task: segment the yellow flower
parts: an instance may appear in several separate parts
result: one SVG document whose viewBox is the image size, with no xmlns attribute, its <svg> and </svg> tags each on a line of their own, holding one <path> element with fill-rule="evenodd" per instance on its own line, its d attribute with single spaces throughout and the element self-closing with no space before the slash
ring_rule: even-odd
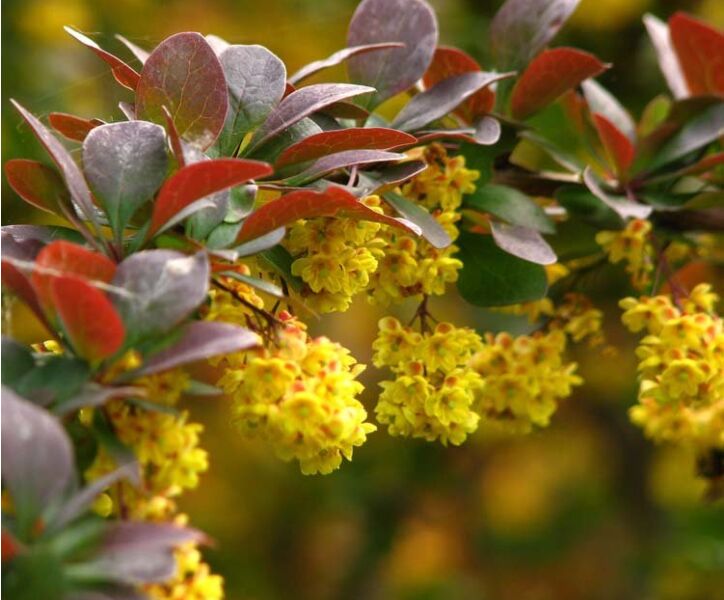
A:
<svg viewBox="0 0 724 600">
<path fill-rule="evenodd" d="M 507 333 L 486 336 L 482 350 L 472 358 L 471 367 L 480 374 L 485 384 L 479 395 L 478 410 L 483 418 L 512 432 L 528 432 L 534 425 L 546 426 L 557 407 L 558 401 L 570 395 L 572 387 L 582 383 L 581 377 L 575 375 L 576 363 L 564 363 L 563 356 L 566 346 L 566 336 L 560 329 L 554 329 L 547 332 L 513 338 Z"/>
<path fill-rule="evenodd" d="M 477 374 L 465 368 L 472 356 L 481 346 L 479 337 L 472 329 L 455 327 L 448 323 L 439 323 L 433 331 L 422 334 L 415 332 L 409 327 L 403 327 L 394 317 L 386 317 L 379 322 L 379 334 L 373 345 L 375 366 L 388 366 L 396 376 L 394 380 L 381 382 L 382 391 L 375 411 L 378 421 L 387 426 L 390 435 L 414 437 L 458 445 L 477 429 L 479 417 L 474 410 L 476 395 L 482 385 L 482 380 Z"/>
<path fill-rule="evenodd" d="M 230 363 L 218 384 L 233 400 L 234 419 L 244 432 L 256 435 L 266 441 L 279 458 L 287 461 L 298 460 L 303 474 L 328 473 L 339 467 L 343 458 L 351 460 L 353 448 L 362 445 L 375 427 L 366 421 L 367 413 L 357 397 L 364 388 L 356 379 L 364 367 L 356 362 L 347 349 L 323 337 L 309 338 L 303 325 L 289 314 L 282 312 L 279 317 L 285 323 L 280 326 L 272 343 L 262 350 L 247 352 L 243 360 Z"/>
<path fill-rule="evenodd" d="M 631 219 L 622 231 L 602 231 L 596 234 L 596 241 L 608 255 L 610 262 L 617 263 L 622 261 L 627 263 L 626 270 L 631 276 L 632 285 L 637 289 L 641 289 L 650 283 L 652 273 L 654 269 L 653 258 L 653 247 L 649 239 L 652 227 L 651 222 L 641 219 Z"/>
<path fill-rule="evenodd" d="M 646 435 L 657 441 L 665 441 L 692 446 L 700 450 L 724 447 L 724 434 L 721 426 L 724 419 L 724 334 L 721 318 L 712 312 L 716 298 L 707 284 L 701 284 L 694 289 L 689 297 L 680 300 L 681 309 L 674 307 L 671 297 L 663 295 L 652 298 L 627 298 L 621 302 L 624 324 L 635 332 L 646 330 L 649 334 L 642 339 L 637 350 L 641 380 L 637 404 L 629 410 L 631 420 L 644 429 Z"/>
</svg>

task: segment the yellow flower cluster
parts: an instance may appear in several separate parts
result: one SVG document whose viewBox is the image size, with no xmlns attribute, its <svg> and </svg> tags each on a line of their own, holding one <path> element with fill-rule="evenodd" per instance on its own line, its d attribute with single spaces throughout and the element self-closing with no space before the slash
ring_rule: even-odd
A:
<svg viewBox="0 0 724 600">
<path fill-rule="evenodd" d="M 633 422 L 642 427 L 648 436 L 657 441 L 665 441 L 694 446 L 699 449 L 724 448 L 724 331 L 721 318 L 713 312 L 717 297 L 708 284 L 699 284 L 677 307 L 668 295 L 623 299 L 620 304 L 624 311 L 622 321 L 633 332 L 645 331 L 649 334 L 642 339 L 637 350 L 641 380 L 637 404 L 630 409 L 630 416 Z"/>
<path fill-rule="evenodd" d="M 654 253 L 650 238 L 652 226 L 649 221 L 640 219 L 631 219 L 623 230 L 617 231 L 601 231 L 596 234 L 595 240 L 606 252 L 611 263 L 626 262 L 626 271 L 630 274 L 632 285 L 637 289 L 642 289 L 650 283 L 654 267 L 653 255 Z"/>
<path fill-rule="evenodd" d="M 373 345 L 373 362 L 378 367 L 388 366 L 396 376 L 394 380 L 381 382 L 382 391 L 376 409 L 377 421 L 388 426 L 390 435 L 420 438 L 430 441 L 440 440 L 444 444 L 459 445 L 478 428 L 479 416 L 475 411 L 475 399 L 483 384 L 481 377 L 467 367 L 469 360 L 481 346 L 480 338 L 472 329 L 455 327 L 448 323 L 439 323 L 432 332 L 421 334 L 401 325 L 394 317 L 385 317 L 379 323 L 379 333 Z"/>
<path fill-rule="evenodd" d="M 209 292 L 209 303 L 205 310 L 205 320 L 226 322 L 242 326 L 249 326 L 249 320 L 253 315 L 252 306 L 260 309 L 264 309 L 264 301 L 249 284 L 228 276 L 219 278 L 220 281 L 229 291 L 212 287 Z M 239 263 L 228 269 L 235 271 L 241 275 L 250 276 L 252 271 L 247 264 Z M 241 302 L 236 298 L 242 298 L 247 304 Z"/>
<path fill-rule="evenodd" d="M 365 443 L 367 434 L 375 430 L 375 426 L 366 421 L 367 413 L 356 397 L 364 388 L 356 379 L 365 366 L 357 363 L 348 350 L 324 337 L 310 338 L 303 324 L 285 311 L 278 316 L 282 321 L 268 347 L 228 357 L 228 366 L 218 384 L 233 399 L 235 419 L 244 432 L 259 436 L 268 442 L 282 460 L 298 460 L 303 474 L 328 473 L 339 467 L 343 457 L 351 461 L 353 448 Z"/>
<path fill-rule="evenodd" d="M 403 234 L 391 227 L 382 227 L 379 237 L 384 241 L 384 255 L 379 261 L 379 266 L 371 279 L 370 298 L 373 302 L 386 305 L 409 296 L 444 294 L 446 285 L 457 280 L 459 270 L 462 266 L 462 262 L 452 256 L 459 250 L 453 245 L 443 249 L 434 248 L 426 240 Z M 456 224 L 460 217 L 457 211 L 461 204 L 463 194 L 475 191 L 474 181 L 478 179 L 480 173 L 465 168 L 465 159 L 461 156 L 449 157 L 443 147 L 434 143 L 422 151 L 422 157 L 428 165 L 426 169 L 401 187 L 400 192 L 404 197 L 427 209 L 454 240 L 459 236 Z"/>
<path fill-rule="evenodd" d="M 553 329 L 545 333 L 540 332 L 532 335 L 522 335 L 515 338 L 506 333 L 487 334 L 481 351 L 472 358 L 471 368 L 481 376 L 485 383 L 479 397 L 478 410 L 484 419 L 503 426 L 507 430 L 517 433 L 529 432 L 533 425 L 547 426 L 559 400 L 570 395 L 573 386 L 582 384 L 582 379 L 575 374 L 577 364 L 564 362 L 563 357 L 567 341 L 566 334 L 560 329 Z"/>
<path fill-rule="evenodd" d="M 211 573 L 208 565 L 202 561 L 201 555 L 195 544 L 186 544 L 176 550 L 175 555 L 177 566 L 176 575 L 169 581 L 162 584 L 153 584 L 144 586 L 143 590 L 151 600 L 220 600 L 224 597 L 223 588 L 223 580 L 221 576 Z"/>
<path fill-rule="evenodd" d="M 184 490 L 198 487 L 200 473 L 208 469 L 208 453 L 199 446 L 199 436 L 203 428 L 200 424 L 188 422 L 188 412 L 173 410 L 189 382 L 188 374 L 180 370 L 171 371 L 135 379 L 132 385 L 143 389 L 148 400 L 159 405 L 159 409 L 146 408 L 120 399 L 110 401 L 104 408 L 104 413 L 119 441 L 133 451 L 141 469 L 141 487 L 137 488 L 126 482 L 119 482 L 98 497 L 94 505 L 95 511 L 104 516 L 114 515 L 122 518 L 144 520 L 156 522 L 172 520 L 185 525 L 186 516 L 176 514 L 177 509 L 175 500 Z M 144 593 L 156 600 L 220 600 L 223 596 L 223 578 L 210 574 L 208 565 L 202 562 L 199 551 L 193 543 L 176 549 L 177 573 L 173 579 L 163 584 L 144 586 Z M 84 474 L 88 480 L 95 480 L 116 468 L 116 461 L 106 449 L 101 446 L 94 461 Z M 104 375 L 108 379 L 139 365 L 139 356 L 131 351 Z M 93 412 L 84 410 L 80 418 L 87 423 Z"/>
<path fill-rule="evenodd" d="M 291 267 L 292 274 L 301 277 L 308 289 L 302 293 L 310 307 L 323 313 L 347 310 L 354 296 L 367 287 L 382 255 L 383 240 L 377 236 L 381 227 L 380 223 L 344 218 L 321 218 L 299 220 L 290 229 L 285 245 L 295 259 Z M 362 202 L 377 212 L 382 212 L 380 197 L 372 195 L 365 198 Z"/>
<path fill-rule="evenodd" d="M 602 345 L 605 339 L 602 329 L 603 311 L 595 309 L 589 297 L 580 293 L 571 292 L 565 295 L 562 301 L 555 309 L 554 318 L 550 325 L 551 328 L 560 328 L 576 343 L 587 340 L 590 347 Z"/>
</svg>

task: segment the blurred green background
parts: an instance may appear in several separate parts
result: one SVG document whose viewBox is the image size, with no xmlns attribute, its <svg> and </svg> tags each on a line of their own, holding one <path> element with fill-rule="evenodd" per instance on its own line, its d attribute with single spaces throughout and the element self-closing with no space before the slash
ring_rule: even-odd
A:
<svg viewBox="0 0 724 600">
<path fill-rule="evenodd" d="M 609 340 L 621 349 L 617 358 L 602 360 L 598 352 L 582 349 L 574 353 L 587 383 L 561 407 L 549 429 L 523 438 L 504 438 L 482 430 L 462 448 L 449 448 L 375 434 L 355 455 L 354 461 L 330 476 L 303 477 L 295 465 L 278 462 L 263 445 L 243 440 L 231 427 L 223 397 L 188 401 L 193 414 L 206 424 L 205 444 L 211 453 L 212 469 L 182 503 L 194 522 L 218 541 L 206 554 L 214 569 L 224 575 L 230 600 L 314 599 L 505 600 L 591 599 L 715 600 L 724 598 L 724 513 L 701 499 L 705 485 L 694 477 L 694 458 L 681 450 L 652 447 L 627 420 L 626 409 L 636 399 L 634 340 L 619 327 L 615 303 L 627 290 L 616 269 L 607 269 L 585 282 L 588 293 L 607 310 L 606 325 Z M 262 43 L 286 60 L 289 72 L 344 46 L 347 24 L 356 0 L 5 0 L 2 7 L 2 158 L 44 156 L 7 101 L 12 96 L 39 115 L 58 110 L 106 120 L 120 119 L 117 102 L 129 98 L 113 81 L 104 64 L 62 32 L 65 23 L 90 33 L 105 46 L 127 56 L 112 35 L 117 32 L 148 49 L 168 35 L 184 29 L 217 34 L 235 43 Z M 678 9 L 688 10 L 724 27 L 724 0 L 586 0 L 555 42 L 587 49 L 616 66 L 600 79 L 638 115 L 646 101 L 665 89 L 640 19 L 647 10 L 665 18 Z M 443 43 L 460 46 L 487 65 L 487 26 L 500 1 L 433 0 L 438 11 Z M 369 362 L 379 312 L 359 300 L 350 313 L 327 318 L 311 327 L 349 346 L 361 362 Z M 433 303 L 435 315 L 475 324 L 481 331 L 507 328 L 522 332 L 526 324 L 515 318 L 462 309 L 459 299 Z M 42 221 L 43 217 L 22 204 L 3 183 L 3 223 Z M 363 377 L 368 386 L 365 401 L 372 408 L 381 373 L 370 367 Z M 411 314 L 411 307 L 403 306 L 398 314 Z"/>
</svg>

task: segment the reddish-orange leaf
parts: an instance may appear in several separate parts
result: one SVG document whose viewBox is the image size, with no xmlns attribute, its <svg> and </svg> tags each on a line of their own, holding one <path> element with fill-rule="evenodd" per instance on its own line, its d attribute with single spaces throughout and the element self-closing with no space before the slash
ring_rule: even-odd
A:
<svg viewBox="0 0 724 600">
<path fill-rule="evenodd" d="M 50 243 L 39 252 L 36 258 L 35 264 L 37 268 L 32 274 L 31 279 L 41 305 L 48 315 L 54 315 L 53 297 L 51 291 L 51 283 L 57 276 L 72 275 L 86 279 L 102 281 L 107 283 L 111 281 L 115 273 L 116 265 L 104 255 L 87 249 L 79 245 L 62 240 L 58 240 Z"/>
<path fill-rule="evenodd" d="M 59 174 L 51 168 L 37 161 L 26 159 L 12 159 L 5 164 L 5 172 L 8 183 L 17 194 L 26 201 L 37 208 L 55 214 L 62 214 L 59 205 L 67 201 L 69 195 L 66 186 Z"/>
<path fill-rule="evenodd" d="M 169 178 L 161 189 L 155 203 L 148 236 L 151 236 L 170 224 L 185 209 L 194 202 L 216 192 L 271 174 L 274 170 L 266 163 L 258 161 L 229 158 L 215 159 L 186 165 Z"/>
<path fill-rule="evenodd" d="M 90 361 L 98 361 L 110 357 L 121 348 L 125 337 L 125 329 L 119 314 L 105 294 L 84 280 L 76 277 L 56 277 L 51 282 L 51 294 L 64 330 L 78 355 Z"/>
<path fill-rule="evenodd" d="M 714 94 L 724 96 L 724 34 L 711 26 L 682 12 L 676 12 L 669 21 L 670 36 L 689 89 L 692 95 Z"/>
<path fill-rule="evenodd" d="M 66 26 L 65 31 L 75 39 L 95 53 L 100 58 L 110 66 L 114 77 L 118 83 L 127 88 L 135 91 L 141 76 L 136 71 L 123 61 L 114 55 L 102 49 L 95 41 L 76 30 Z"/>
<path fill-rule="evenodd" d="M 635 157 L 635 149 L 632 143 L 626 135 L 622 132 L 609 120 L 601 114 L 594 113 L 593 117 L 595 125 L 609 161 L 613 168 L 615 173 L 620 180 L 625 180 Z"/>
<path fill-rule="evenodd" d="M 75 141 L 83 142 L 90 131 L 97 126 L 104 124 L 104 122 L 98 119 L 85 119 L 71 114 L 53 112 L 48 115 L 49 122 L 52 127 L 68 139 Z"/>
<path fill-rule="evenodd" d="M 543 51 L 530 63 L 514 86 L 511 99 L 511 108 L 512 116 L 517 119 L 525 119 L 553 102 L 567 91 L 573 88 L 586 79 L 597 75 L 609 67 L 590 54 L 573 48 L 562 47 Z"/>
<path fill-rule="evenodd" d="M 465 52 L 453 47 L 440 46 L 436 49 L 431 63 L 423 78 L 424 86 L 428 89 L 443 80 L 466 73 L 480 71 L 481 69 L 477 62 Z M 495 104 L 495 93 L 490 87 L 486 87 L 476 93 L 465 101 L 455 112 L 468 123 L 472 123 L 475 119 L 490 112 Z"/>
<path fill-rule="evenodd" d="M 561 98 L 561 104 L 568 118 L 579 133 L 583 134 L 585 130 L 585 125 L 586 103 L 582 95 L 572 89 L 564 93 Z"/>
<path fill-rule="evenodd" d="M 369 128 L 350 128 L 323 132 L 307 137 L 285 149 L 277 159 L 276 165 L 280 167 L 312 160 L 325 156 L 348 150 L 362 150 L 366 149 L 387 150 L 416 142 L 416 138 L 409 134 L 392 129 L 379 127 L 371 127 Z"/>
<path fill-rule="evenodd" d="M 337 186 L 330 186 L 326 191 L 320 192 L 309 190 L 300 190 L 289 193 L 264 205 L 254 212 L 245 220 L 237 238 L 237 243 L 257 238 L 278 228 L 300 219 L 327 216 L 333 216 L 364 220 L 375 221 L 409 230 L 418 235 L 421 231 L 407 221 L 397 219 L 375 212 L 347 191 Z"/>
<path fill-rule="evenodd" d="M 24 302 L 47 328 L 49 332 L 53 330 L 49 324 L 41 308 L 36 294 L 27 276 L 16 267 L 3 259 L 1 272 L 2 284 L 9 290 Z"/>
</svg>

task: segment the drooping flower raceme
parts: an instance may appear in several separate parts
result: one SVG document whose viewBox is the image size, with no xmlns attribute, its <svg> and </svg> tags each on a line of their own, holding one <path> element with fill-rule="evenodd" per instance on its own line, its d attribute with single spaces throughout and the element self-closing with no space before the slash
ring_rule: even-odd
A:
<svg viewBox="0 0 724 600">
<path fill-rule="evenodd" d="M 233 400 L 234 419 L 244 433 L 263 438 L 283 460 L 297 460 L 304 474 L 328 473 L 339 467 L 343 457 L 351 461 L 353 448 L 364 443 L 368 434 L 375 430 L 375 426 L 366 421 L 367 413 L 357 397 L 364 387 L 356 379 L 364 367 L 355 360 L 344 347 L 324 337 L 310 338 L 303 323 L 283 311 L 279 316 L 281 323 L 274 331 L 274 338 L 262 349 L 228 357 L 224 373 L 218 384 Z"/>
<path fill-rule="evenodd" d="M 630 409 L 631 420 L 644 429 L 647 435 L 657 441 L 665 441 L 692 446 L 698 449 L 724 448 L 724 331 L 721 318 L 713 311 L 717 298 L 708 284 L 699 284 L 677 307 L 669 295 L 625 299 L 621 301 L 623 323 L 633 332 L 644 331 L 648 333 L 641 341 L 637 351 L 639 359 L 640 385 L 637 404 Z"/>
<path fill-rule="evenodd" d="M 573 386 L 580 385 L 583 380 L 575 374 L 576 363 L 565 363 L 563 356 L 567 342 L 566 334 L 560 328 L 544 332 L 514 337 L 506 333 L 486 334 L 482 349 L 471 359 L 471 366 L 482 378 L 485 384 L 480 393 L 478 408 L 483 419 L 502 426 L 509 431 L 519 433 L 529 432 L 534 426 L 547 426 L 561 399 L 570 395 Z"/>
<path fill-rule="evenodd" d="M 432 332 L 421 334 L 401 325 L 394 317 L 386 317 L 379 322 L 379 333 L 373 345 L 374 354 L 373 361 L 377 367 L 389 367 L 396 378 L 381 382 L 382 391 L 376 409 L 376 416 L 379 422 L 386 425 L 391 435 L 421 438 L 430 441 L 440 440 L 444 444 L 459 445 L 478 428 L 479 416 L 475 411 L 476 396 L 483 384 L 480 376 L 467 367 L 469 360 L 480 347 L 480 337 L 470 328 L 457 328 L 447 323 L 439 323 Z"/>
<path fill-rule="evenodd" d="M 459 250 L 454 244 L 439 250 L 423 239 L 415 238 L 385 225 L 380 231 L 379 237 L 384 241 L 384 256 L 379 259 L 379 266 L 371 278 L 369 292 L 371 301 L 385 306 L 411 296 L 444 294 L 447 284 L 456 282 L 462 263 L 453 255 Z M 461 217 L 457 210 L 462 205 L 462 195 L 475 190 L 474 182 L 479 176 L 479 172 L 465 168 L 465 159 L 461 156 L 449 157 L 443 146 L 432 144 L 424 149 L 421 156 L 428 165 L 426 169 L 401 187 L 399 191 L 402 196 L 428 210 L 454 241 L 459 235 L 456 223 Z"/>
</svg>

